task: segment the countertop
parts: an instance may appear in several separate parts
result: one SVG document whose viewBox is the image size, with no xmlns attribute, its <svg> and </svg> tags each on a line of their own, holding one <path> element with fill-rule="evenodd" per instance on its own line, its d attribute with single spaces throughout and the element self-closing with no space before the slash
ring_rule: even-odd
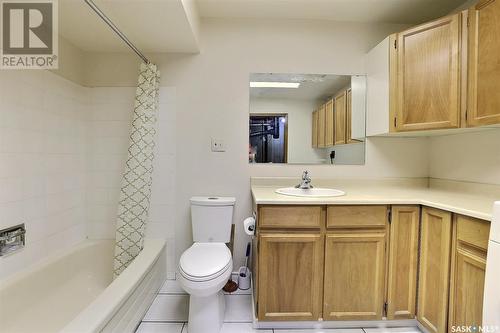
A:
<svg viewBox="0 0 500 333">
<path fill-rule="evenodd" d="M 317 187 L 325 187 L 338 189 L 346 192 L 346 195 L 338 197 L 317 198 L 297 197 L 276 194 L 275 189 L 292 186 L 298 183 L 298 179 L 284 178 L 252 178 L 251 183 L 252 196 L 255 204 L 260 205 L 343 205 L 382 204 L 401 205 L 414 204 L 423 205 L 485 220 L 491 221 L 493 204 L 496 200 L 500 200 L 500 186 L 496 185 L 472 183 L 428 178 L 402 179 L 391 179 L 373 180 L 369 179 L 353 180 L 313 179 L 313 185 Z"/>
</svg>

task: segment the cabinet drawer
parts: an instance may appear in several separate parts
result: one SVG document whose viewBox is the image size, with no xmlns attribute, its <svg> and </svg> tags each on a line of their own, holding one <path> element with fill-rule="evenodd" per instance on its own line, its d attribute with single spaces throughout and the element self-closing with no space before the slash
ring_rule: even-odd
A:
<svg viewBox="0 0 500 333">
<path fill-rule="evenodd" d="M 354 206 L 329 206 L 327 209 L 327 228 L 355 228 L 378 227 L 385 227 L 387 220 L 387 206 L 383 205 L 368 205 L 364 206 L 360 205 Z"/>
<path fill-rule="evenodd" d="M 262 228 L 320 228 L 322 220 L 322 206 L 264 206 L 259 209 L 259 215 L 258 226 Z"/>
<path fill-rule="evenodd" d="M 456 219 L 457 227 L 457 239 L 461 242 L 463 242 L 486 251 L 488 246 L 490 224 L 489 222 L 465 216 L 457 215 Z"/>
</svg>

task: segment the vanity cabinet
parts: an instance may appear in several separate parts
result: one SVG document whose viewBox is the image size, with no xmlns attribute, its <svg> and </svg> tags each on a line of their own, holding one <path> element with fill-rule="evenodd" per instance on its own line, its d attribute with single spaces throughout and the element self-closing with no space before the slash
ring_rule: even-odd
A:
<svg viewBox="0 0 500 333">
<path fill-rule="evenodd" d="M 429 332 L 440 333 L 446 332 L 447 327 L 448 311 L 448 296 L 450 277 L 450 261 L 452 230 L 452 214 L 448 212 L 426 207 L 422 208 L 421 227 L 421 244 L 418 295 L 418 302 L 417 319 Z"/>
<path fill-rule="evenodd" d="M 388 207 L 384 205 L 376 206 L 328 206 L 327 211 L 325 250 L 324 293 L 323 316 L 325 320 L 373 320 L 382 319 L 384 307 L 386 233 Z"/>
<path fill-rule="evenodd" d="M 323 316 L 325 320 L 375 320 L 382 319 L 383 314 L 384 294 L 385 262 L 385 248 L 386 236 L 384 231 L 376 232 L 368 232 L 365 230 L 353 232 L 343 231 L 328 232 L 326 236 L 325 249 L 324 304 Z"/>
<path fill-rule="evenodd" d="M 253 243 L 254 255 L 254 291 L 256 314 L 260 321 L 315 321 L 319 320 L 342 321 L 417 319 L 429 332 L 444 333 L 453 326 L 481 325 L 486 260 L 490 222 L 459 215 L 433 208 L 415 205 L 256 205 L 257 221 L 256 237 Z"/>
<path fill-rule="evenodd" d="M 268 232 L 259 235 L 259 275 L 258 314 L 259 320 L 316 320 L 320 319 L 323 270 L 323 236 L 318 233 L 299 233 L 295 234 Z"/>
<path fill-rule="evenodd" d="M 500 21 L 500 1 L 496 0 L 482 0 L 469 10 L 469 39 L 468 78 L 469 82 L 468 99 L 468 113 L 467 122 L 469 126 L 480 126 L 500 123 L 500 95 L 498 94 L 500 78 L 500 65 L 498 61 L 498 55 L 500 52 L 500 46 L 498 22 Z"/>
<path fill-rule="evenodd" d="M 387 309 L 387 319 L 414 319 L 416 315 L 416 301 L 417 279 L 418 255 L 419 228 L 420 220 L 420 206 L 392 206 L 391 215 L 389 249 L 388 272 Z"/>
<path fill-rule="evenodd" d="M 454 230 L 455 235 L 452 248 L 452 260 L 449 315 L 449 325 L 450 331 L 452 326 L 481 326 L 482 322 L 482 314 L 486 260 L 490 225 L 488 222 L 459 215 L 455 217 Z"/>
</svg>

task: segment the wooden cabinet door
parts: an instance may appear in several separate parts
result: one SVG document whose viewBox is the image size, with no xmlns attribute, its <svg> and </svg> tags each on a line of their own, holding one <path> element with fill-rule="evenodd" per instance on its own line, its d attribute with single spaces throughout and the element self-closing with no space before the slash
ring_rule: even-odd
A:
<svg viewBox="0 0 500 333">
<path fill-rule="evenodd" d="M 396 124 L 397 131 L 419 130 L 445 128 L 456 128 L 460 126 L 460 39 L 461 13 L 424 24 L 398 34 L 397 45 L 398 58 Z"/>
<path fill-rule="evenodd" d="M 446 332 L 447 327 L 448 299 L 451 243 L 451 213 L 435 209 L 424 207 L 422 211 L 421 242 L 418 301 L 417 319 L 429 332 L 440 333 Z"/>
<path fill-rule="evenodd" d="M 312 146 L 313 148 L 317 148 L 318 146 L 318 111 L 314 111 L 313 113 L 312 111 Z"/>
<path fill-rule="evenodd" d="M 377 320 L 382 319 L 384 302 L 385 270 L 385 232 L 375 233 L 365 233 L 361 232 L 349 233 L 336 232 L 326 234 L 325 257 L 324 293 L 323 317 L 326 320 Z"/>
<path fill-rule="evenodd" d="M 353 90 L 349 89 L 346 92 L 346 143 L 350 143 L 353 142 L 352 137 L 352 91 Z"/>
<path fill-rule="evenodd" d="M 326 128 L 325 133 L 326 137 L 325 138 L 325 145 L 330 147 L 334 145 L 334 125 L 335 127 L 334 120 L 334 105 L 333 100 L 329 100 L 325 105 Z"/>
<path fill-rule="evenodd" d="M 468 95 L 467 122 L 468 126 L 479 126 L 500 123 L 500 74 L 500 63 L 498 59 L 500 52 L 500 26 L 498 22 L 500 21 L 500 0 L 481 0 L 479 3 L 469 10 L 469 28 L 468 39 L 469 37 L 468 76 L 469 83 L 468 90 Z"/>
<path fill-rule="evenodd" d="M 320 317 L 323 274 L 323 237 L 319 234 L 295 234 L 261 233 L 259 237 L 259 292 L 257 308 L 258 319 L 262 321 L 270 321 L 285 320 L 289 321 L 300 320 L 308 320 L 315 321 Z"/>
<path fill-rule="evenodd" d="M 389 252 L 389 261 L 387 309 L 387 319 L 413 319 L 416 315 L 416 297 L 417 277 L 418 249 L 420 210 L 420 206 L 392 206 L 392 215 L 390 229 Z"/>
<path fill-rule="evenodd" d="M 462 216 L 456 216 L 454 227 L 454 233 L 451 278 L 449 317 L 449 332 L 453 326 L 482 326 L 483 303 L 487 249 L 489 235 L 490 223 L 489 222 Z"/>
<path fill-rule="evenodd" d="M 318 110 L 318 147 L 323 149 L 326 145 L 326 110 L 325 105 L 322 105 Z"/>
<path fill-rule="evenodd" d="M 481 326 L 482 322 L 483 297 L 484 293 L 486 258 L 486 254 L 478 254 L 460 247 L 456 249 L 455 258 L 455 266 L 453 274 L 453 287 L 451 291 L 450 304 L 450 328 L 453 326 Z"/>
<path fill-rule="evenodd" d="M 342 144 L 346 144 L 346 91 L 343 91 L 342 93 L 336 96 L 334 100 L 335 124 L 334 143 L 335 145 Z"/>
</svg>

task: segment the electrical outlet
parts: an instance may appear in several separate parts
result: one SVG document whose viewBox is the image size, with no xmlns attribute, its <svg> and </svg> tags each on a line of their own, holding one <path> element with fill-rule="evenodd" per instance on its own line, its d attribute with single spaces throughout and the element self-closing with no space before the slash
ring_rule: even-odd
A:
<svg viewBox="0 0 500 333">
<path fill-rule="evenodd" d="M 223 140 L 222 139 L 218 139 L 212 138 L 211 141 L 211 148 L 212 152 L 225 152 L 225 145 Z"/>
</svg>

